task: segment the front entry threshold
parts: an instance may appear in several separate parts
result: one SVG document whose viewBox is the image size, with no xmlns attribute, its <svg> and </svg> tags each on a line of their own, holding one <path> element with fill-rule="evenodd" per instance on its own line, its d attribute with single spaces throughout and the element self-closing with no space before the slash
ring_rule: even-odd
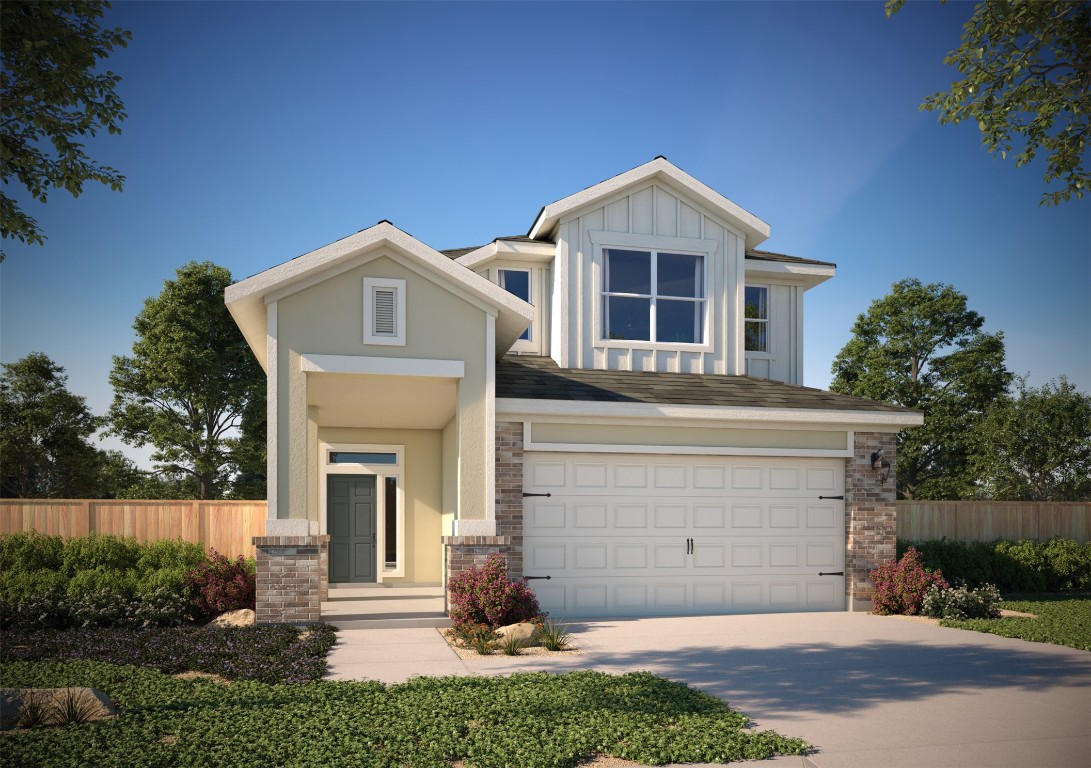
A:
<svg viewBox="0 0 1091 768">
<path fill-rule="evenodd" d="M 395 587 L 387 588 L 365 587 L 359 588 L 339 587 L 330 590 L 329 599 L 321 604 L 322 621 L 341 629 L 380 629 L 434 627 L 448 627 L 453 625 L 445 612 L 443 587 Z"/>
</svg>

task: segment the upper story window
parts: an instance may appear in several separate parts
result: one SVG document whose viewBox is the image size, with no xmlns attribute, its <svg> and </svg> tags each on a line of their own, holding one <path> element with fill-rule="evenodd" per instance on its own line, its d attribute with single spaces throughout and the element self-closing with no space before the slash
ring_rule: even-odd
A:
<svg viewBox="0 0 1091 768">
<path fill-rule="evenodd" d="M 535 304 L 532 299 L 531 278 L 531 270 L 502 268 L 498 271 L 498 284 L 510 293 L 530 304 Z M 519 338 L 519 340 L 528 341 L 532 340 L 533 323 Z"/>
<path fill-rule="evenodd" d="M 769 320 L 768 305 L 768 286 L 745 286 L 745 352 L 768 352 L 768 324 Z"/>
<path fill-rule="evenodd" d="M 706 294 L 705 285 L 705 259 L 703 255 L 661 251 L 606 248 L 603 255 L 602 336 L 603 340 L 624 340 L 671 344 L 700 344 L 705 342 Z"/>
</svg>

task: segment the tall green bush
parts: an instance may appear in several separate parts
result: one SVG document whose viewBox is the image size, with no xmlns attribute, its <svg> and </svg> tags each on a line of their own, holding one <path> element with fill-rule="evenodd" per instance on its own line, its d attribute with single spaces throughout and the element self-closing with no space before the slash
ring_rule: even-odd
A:
<svg viewBox="0 0 1091 768">
<path fill-rule="evenodd" d="M 921 541 L 898 541 L 899 556 L 913 546 L 920 552 L 925 568 L 941 570 L 950 581 L 974 588 L 994 583 L 1002 593 L 1039 592 L 1091 591 L 1091 542 L 1081 544 L 1072 540 L 1055 538 L 1047 541 L 1024 540 L 1017 542 L 1002 540 L 991 542 L 965 542 L 946 539 Z"/>
</svg>

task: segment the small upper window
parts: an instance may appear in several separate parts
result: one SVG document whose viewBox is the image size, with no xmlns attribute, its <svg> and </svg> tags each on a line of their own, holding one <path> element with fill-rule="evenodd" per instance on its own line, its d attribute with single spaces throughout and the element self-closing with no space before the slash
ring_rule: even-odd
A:
<svg viewBox="0 0 1091 768">
<path fill-rule="evenodd" d="M 531 289 L 531 274 L 529 270 L 515 269 L 498 269 L 498 282 L 500 286 L 517 297 L 533 305 Z M 518 339 L 528 341 L 532 339 L 532 326 L 527 328 Z"/>
<path fill-rule="evenodd" d="M 604 250 L 604 272 L 602 302 L 602 339 L 607 340 L 627 340 L 673 344 L 684 343 L 689 344 L 704 343 L 706 309 L 704 255 L 609 248 Z"/>
<path fill-rule="evenodd" d="M 364 343 L 402 346 L 406 345 L 406 330 L 405 281 L 400 279 L 372 278 L 365 277 L 363 281 L 364 287 Z"/>
<path fill-rule="evenodd" d="M 374 464 L 391 465 L 397 464 L 397 454 L 392 452 L 363 452 L 341 451 L 329 451 L 329 464 L 361 464 L 370 465 Z"/>
<path fill-rule="evenodd" d="M 768 352 L 768 288 L 763 286 L 746 286 L 745 291 L 745 351 L 762 352 Z"/>
</svg>

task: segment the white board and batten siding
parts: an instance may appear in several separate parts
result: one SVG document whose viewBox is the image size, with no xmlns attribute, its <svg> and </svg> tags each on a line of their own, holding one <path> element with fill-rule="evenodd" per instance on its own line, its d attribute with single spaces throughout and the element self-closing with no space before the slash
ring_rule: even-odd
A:
<svg viewBox="0 0 1091 768">
<path fill-rule="evenodd" d="M 777 283 L 756 277 L 749 282 L 754 285 L 762 285 L 769 288 L 769 305 L 768 340 L 769 348 L 766 353 L 745 352 L 745 373 L 751 376 L 798 384 L 803 384 L 803 303 L 805 288 L 801 285 Z"/>
<path fill-rule="evenodd" d="M 711 374 L 745 374 L 747 362 L 741 347 L 742 286 L 745 281 L 745 239 L 739 232 L 660 180 L 616 197 L 559 222 L 555 292 L 551 306 L 554 318 L 551 354 L 562 367 Z M 611 245 L 616 247 L 707 252 L 707 344 L 678 347 L 601 340 L 603 249 Z M 803 293 L 796 286 L 778 285 L 770 293 L 770 327 L 776 335 L 768 355 L 755 363 L 756 375 L 799 383 L 802 375 L 795 317 Z"/>
<path fill-rule="evenodd" d="M 734 289 L 743 260 L 744 239 L 720 222 L 659 182 L 617 197 L 560 223 L 558 257 L 565 280 L 563 302 L 555 302 L 554 307 L 568 318 L 564 326 L 554 326 L 564 337 L 555 339 L 568 353 L 564 367 L 622 370 L 703 373 L 739 373 L 741 366 L 732 324 L 724 321 L 736 312 L 740 298 Z M 692 241 L 691 251 L 703 252 L 709 240 L 715 243 L 715 251 L 708 256 L 706 289 L 710 305 L 708 346 L 701 349 L 649 349 L 647 343 L 624 346 L 615 341 L 608 345 L 601 343 L 598 315 L 601 311 L 602 241 L 609 245 L 609 235 L 643 236 L 644 248 L 669 247 L 683 249 L 685 240 Z"/>
<path fill-rule="evenodd" d="M 844 501 L 833 497 L 844 496 L 844 459 L 826 458 L 743 457 L 538 453 L 525 454 L 523 487 L 528 494 L 551 494 L 526 497 L 524 512 L 524 575 L 540 578 L 530 581 L 544 610 L 559 618 L 685 615 L 845 610 L 845 550 Z"/>
</svg>

